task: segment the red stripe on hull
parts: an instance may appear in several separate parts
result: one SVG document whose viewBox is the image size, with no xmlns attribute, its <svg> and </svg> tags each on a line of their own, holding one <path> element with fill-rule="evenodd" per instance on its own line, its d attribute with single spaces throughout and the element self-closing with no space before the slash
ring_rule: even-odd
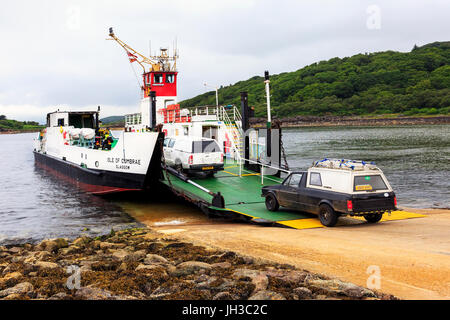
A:
<svg viewBox="0 0 450 320">
<path fill-rule="evenodd" d="M 142 189 L 133 189 L 113 187 L 98 185 L 87 184 L 79 181 L 68 176 L 63 174 L 60 172 L 48 166 L 41 162 L 37 161 L 36 160 L 35 164 L 59 178 L 76 186 L 86 192 L 96 195 L 103 195 L 122 192 L 133 191 L 142 191 Z"/>
</svg>

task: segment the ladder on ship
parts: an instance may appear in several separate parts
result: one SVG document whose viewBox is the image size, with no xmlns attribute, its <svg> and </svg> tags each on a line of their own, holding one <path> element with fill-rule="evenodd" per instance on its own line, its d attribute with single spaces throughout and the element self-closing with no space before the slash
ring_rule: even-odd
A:
<svg viewBox="0 0 450 320">
<path fill-rule="evenodd" d="M 220 106 L 218 111 L 218 116 L 219 120 L 223 122 L 225 127 L 226 132 L 231 142 L 231 147 L 234 152 L 236 160 L 240 160 L 244 157 L 243 150 L 243 138 L 242 121 L 242 117 L 238 109 L 234 105 L 230 108 L 222 106 Z"/>
</svg>

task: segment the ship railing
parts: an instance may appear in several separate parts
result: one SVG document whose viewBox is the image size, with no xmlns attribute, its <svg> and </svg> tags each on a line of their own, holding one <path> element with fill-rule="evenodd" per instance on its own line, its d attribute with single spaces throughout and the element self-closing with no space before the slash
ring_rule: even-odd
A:
<svg viewBox="0 0 450 320">
<path fill-rule="evenodd" d="M 293 172 L 282 168 L 262 163 L 259 161 L 252 160 L 243 158 L 239 158 L 239 176 L 242 177 L 243 166 L 243 162 L 248 162 L 259 165 L 261 167 L 260 171 L 261 181 L 262 186 L 264 183 L 264 168 L 268 168 L 280 171 L 288 174 L 288 175 Z M 278 183 L 279 183 L 279 181 L 271 178 L 270 177 L 266 177 L 266 179 L 274 181 Z"/>
<path fill-rule="evenodd" d="M 178 109 L 170 110 L 166 109 L 162 109 L 158 111 L 160 114 L 164 119 L 163 123 L 188 123 L 192 121 L 192 118 L 190 112 L 186 112 L 182 111 L 185 109 Z"/>
<path fill-rule="evenodd" d="M 188 109 L 191 116 L 209 116 L 213 115 L 219 117 L 219 107 L 217 106 L 198 106 L 194 107 L 189 107 L 185 109 Z"/>
<path fill-rule="evenodd" d="M 127 126 L 138 125 L 142 123 L 142 118 L 141 113 L 136 113 L 132 114 L 127 114 L 124 116 L 125 120 L 125 126 Z"/>
</svg>

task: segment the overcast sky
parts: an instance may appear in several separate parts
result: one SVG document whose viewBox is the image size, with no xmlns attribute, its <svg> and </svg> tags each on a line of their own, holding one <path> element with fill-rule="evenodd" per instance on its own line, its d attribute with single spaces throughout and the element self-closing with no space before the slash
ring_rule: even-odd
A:
<svg viewBox="0 0 450 320">
<path fill-rule="evenodd" d="M 410 51 L 415 44 L 420 45 L 436 41 L 450 41 L 450 0 L 310 0 L 206 0 L 86 1 L 55 1 L 51 0 L 29 1 L 15 1 L 2 1 L 0 15 L 0 113 L 12 119 L 43 121 L 47 112 L 59 109 L 87 110 L 102 105 L 102 116 L 119 115 L 137 112 L 140 95 L 136 77 L 124 52 L 114 41 L 106 41 L 109 27 L 113 27 L 117 36 L 142 53 L 148 54 L 150 39 L 153 52 L 160 47 L 172 46 L 173 40 L 177 37 L 180 56 L 178 63 L 179 74 L 178 91 L 180 100 L 205 92 L 204 80 L 213 85 L 228 85 L 263 73 L 267 69 L 272 74 L 296 70 L 311 63 L 336 57 L 344 57 L 359 53 L 389 50 Z M 140 66 L 135 64 L 135 71 L 140 74 Z"/>
</svg>

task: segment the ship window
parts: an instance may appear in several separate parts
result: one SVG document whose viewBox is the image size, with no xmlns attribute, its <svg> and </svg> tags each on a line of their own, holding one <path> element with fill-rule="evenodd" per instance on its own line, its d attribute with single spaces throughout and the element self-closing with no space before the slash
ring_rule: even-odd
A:
<svg viewBox="0 0 450 320">
<path fill-rule="evenodd" d="M 64 118 L 61 118 L 57 120 L 58 126 L 64 126 Z"/>
<path fill-rule="evenodd" d="M 163 75 L 161 74 L 154 74 L 154 83 L 163 83 Z"/>
<path fill-rule="evenodd" d="M 310 175 L 310 185 L 318 186 L 322 186 L 321 176 L 320 173 L 318 173 L 312 172 Z"/>
<path fill-rule="evenodd" d="M 166 76 L 166 83 L 174 83 L 175 79 L 175 75 L 173 74 L 169 74 L 167 75 Z"/>
</svg>

